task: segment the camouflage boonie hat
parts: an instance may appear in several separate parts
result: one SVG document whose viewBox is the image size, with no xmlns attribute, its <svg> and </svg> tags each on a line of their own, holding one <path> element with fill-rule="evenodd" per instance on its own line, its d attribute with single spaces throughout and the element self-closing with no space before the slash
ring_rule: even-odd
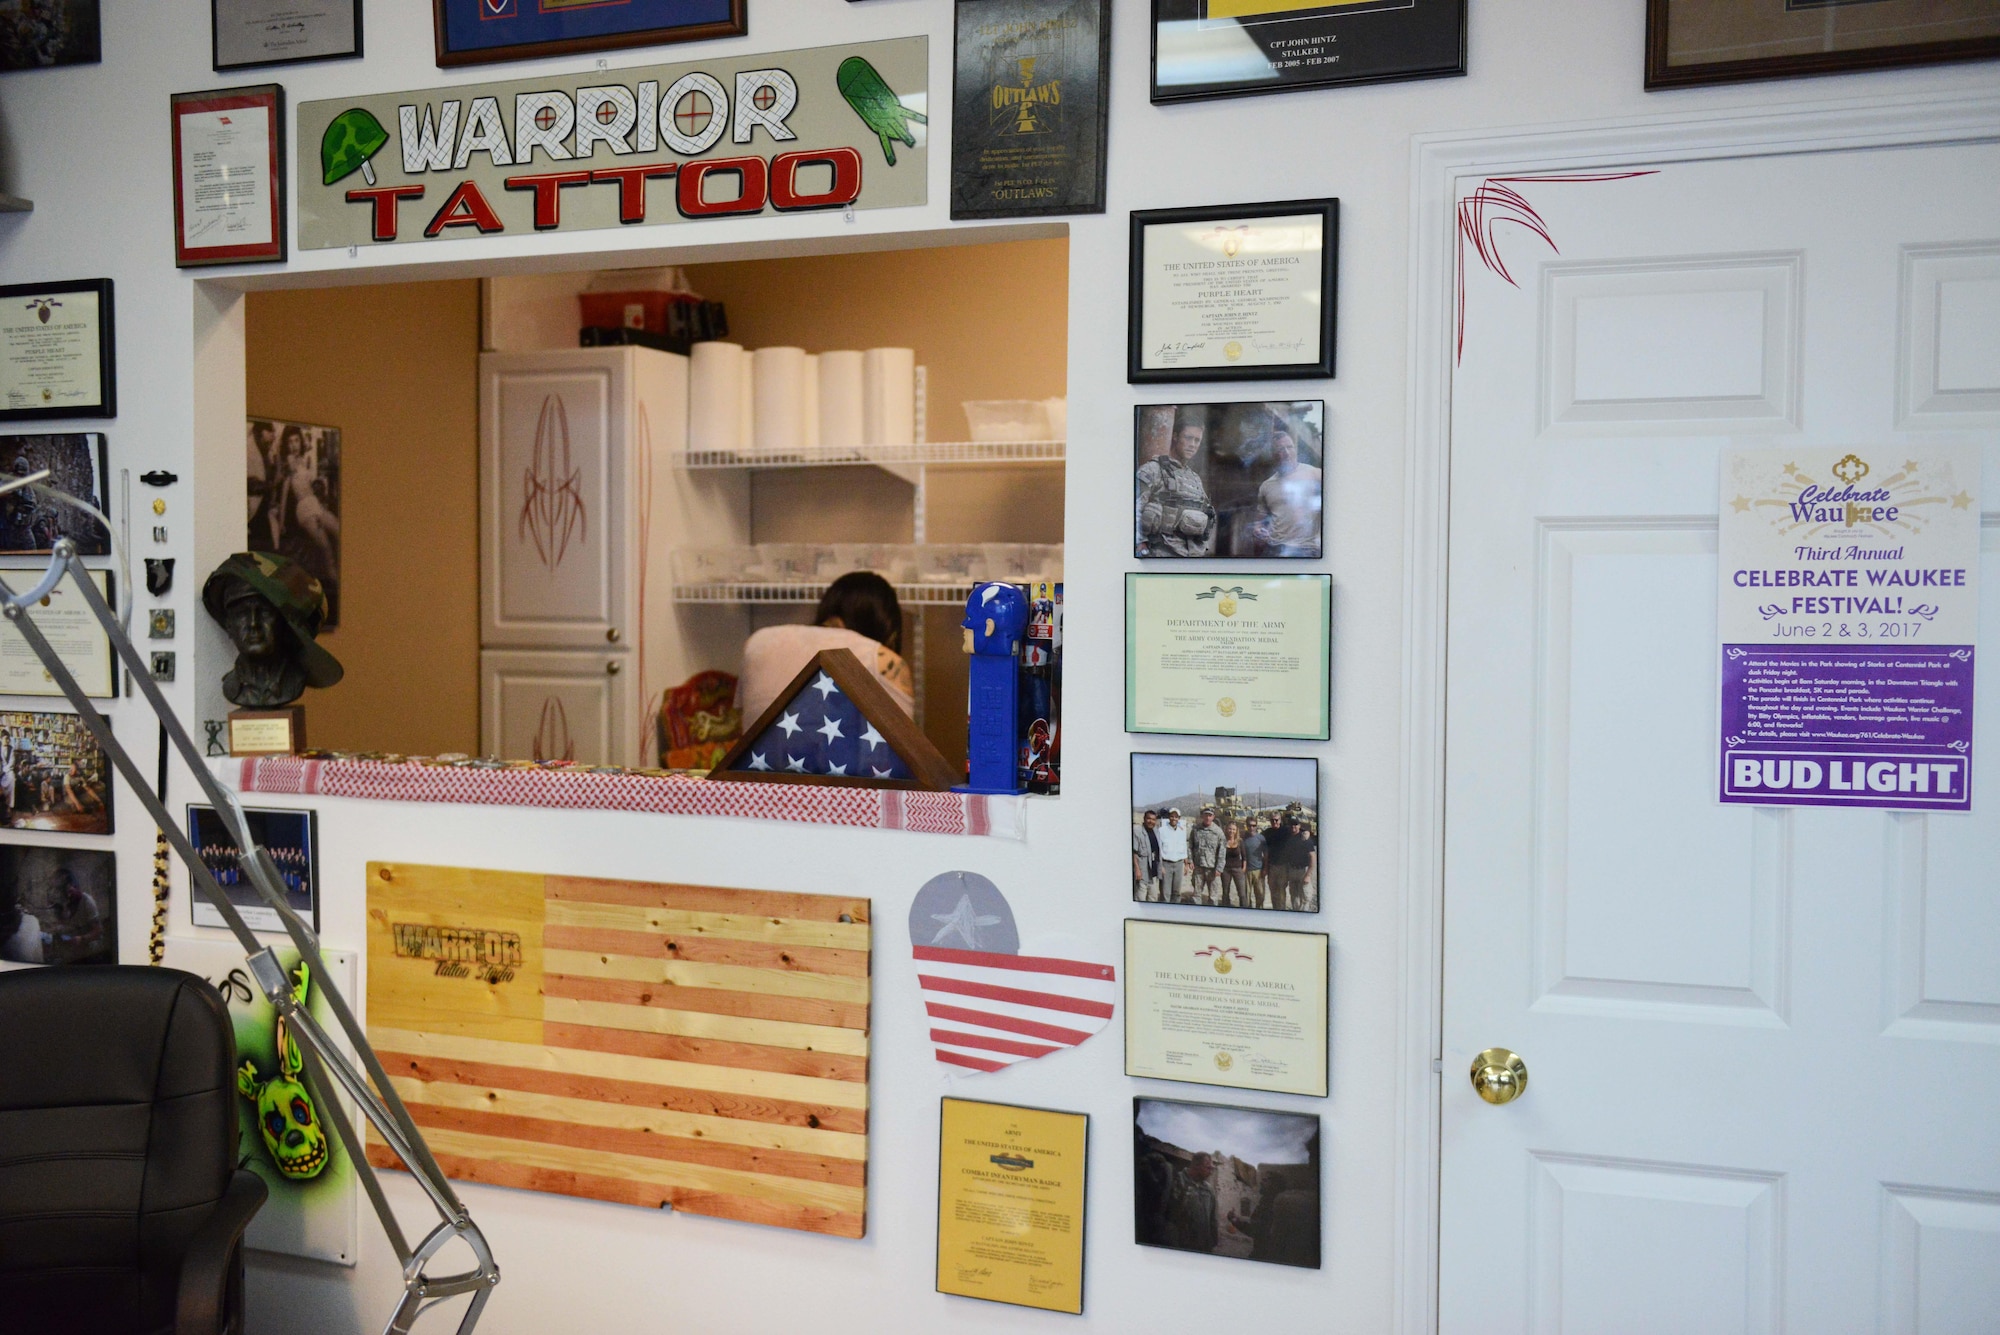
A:
<svg viewBox="0 0 2000 1335">
<path fill-rule="evenodd" d="M 302 649 L 299 656 L 309 687 L 324 688 L 337 684 L 344 677 L 344 667 L 315 641 L 327 611 L 327 601 L 320 582 L 295 561 L 278 554 L 238 552 L 225 559 L 203 584 L 202 600 L 211 617 L 220 623 L 234 586 L 241 584 L 273 605 L 293 631 Z"/>
</svg>

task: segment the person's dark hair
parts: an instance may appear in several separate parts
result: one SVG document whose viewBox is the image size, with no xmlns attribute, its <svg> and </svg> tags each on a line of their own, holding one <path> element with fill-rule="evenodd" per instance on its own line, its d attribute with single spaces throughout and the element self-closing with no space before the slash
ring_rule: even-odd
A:
<svg viewBox="0 0 2000 1335">
<path fill-rule="evenodd" d="M 815 612 L 814 625 L 824 625 L 836 618 L 847 628 L 899 652 L 903 619 L 898 598 L 891 583 L 873 571 L 852 571 L 833 581 L 821 598 Z"/>
</svg>

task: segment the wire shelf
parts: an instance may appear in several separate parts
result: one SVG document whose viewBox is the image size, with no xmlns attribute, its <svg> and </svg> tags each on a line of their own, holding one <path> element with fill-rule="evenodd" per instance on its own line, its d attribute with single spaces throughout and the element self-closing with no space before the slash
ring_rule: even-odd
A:
<svg viewBox="0 0 2000 1335">
<path fill-rule="evenodd" d="M 752 450 L 678 450 L 670 456 L 674 465 L 686 469 L 748 469 L 998 463 L 1039 463 L 1064 461 L 1067 442 L 1060 440 L 1040 441 L 929 442 L 895 446 L 868 446 L 850 450 L 810 452 L 799 451 L 763 452 Z"/>
<path fill-rule="evenodd" d="M 755 582 L 735 583 L 678 584 L 673 589 L 673 601 L 682 604 L 793 604 L 816 605 L 831 581 L 786 583 Z M 962 607 L 971 592 L 973 584 L 894 584 L 898 600 L 904 607 Z"/>
</svg>

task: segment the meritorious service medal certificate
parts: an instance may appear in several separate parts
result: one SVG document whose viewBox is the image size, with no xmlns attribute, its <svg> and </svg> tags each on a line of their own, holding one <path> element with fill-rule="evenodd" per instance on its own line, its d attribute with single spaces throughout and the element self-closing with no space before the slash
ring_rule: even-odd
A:
<svg viewBox="0 0 2000 1335">
<path fill-rule="evenodd" d="M 941 1110 L 937 1271 L 938 1292 L 1081 1315 L 1088 1115 L 946 1098 Z"/>
<path fill-rule="evenodd" d="M 71 579 L 63 580 L 32 610 L 35 624 L 88 696 L 97 699 L 116 696 L 115 667 L 110 640 Z M 27 696 L 61 696 L 63 692 L 19 630 L 11 622 L 0 626 L 0 693 Z M 33 588 L 45 572 L 44 568 L 0 568 L 0 578 L 17 591 Z M 88 572 L 101 598 L 115 607 L 110 572 L 97 570 Z"/>
<path fill-rule="evenodd" d="M 1126 731 L 1324 740 L 1330 735 L 1330 575 L 1247 575 L 1231 574 L 1127 574 Z"/>
<path fill-rule="evenodd" d="M 1128 919 L 1125 924 L 1126 1075 L 1236 1088 L 1324 1097 L 1328 1093 L 1329 938 L 1326 934 L 1237 928 Z"/>
</svg>

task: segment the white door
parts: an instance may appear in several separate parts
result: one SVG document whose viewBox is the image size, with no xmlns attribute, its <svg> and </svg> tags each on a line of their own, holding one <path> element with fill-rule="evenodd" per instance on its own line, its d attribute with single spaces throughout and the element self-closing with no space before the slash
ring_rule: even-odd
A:
<svg viewBox="0 0 2000 1335">
<path fill-rule="evenodd" d="M 630 670 L 630 655 L 612 652 L 484 651 L 481 656 L 482 753 L 504 759 L 569 760 L 581 765 L 635 765 L 638 761 L 637 733 L 634 727 L 636 684 Z"/>
<path fill-rule="evenodd" d="M 622 349 L 486 355 L 481 358 L 481 593 L 483 646 L 622 648 L 632 643 L 629 606 L 635 552 L 627 525 L 632 480 L 628 475 L 629 360 Z"/>
<path fill-rule="evenodd" d="M 1573 1335 L 2000 1331 L 2000 651 L 2000 226 L 2000 145 L 1977 144 L 1658 163 L 1657 173 L 1617 180 L 1496 182 L 1460 212 L 1483 245 L 1463 249 L 1463 348 L 1452 403 L 1439 1312 L 1445 1335 L 1564 1331 Z M 1716 520 L 1721 448 L 1943 443 L 1983 445 L 1983 673 L 1977 699 L 1973 814 L 1939 815 L 1720 806 L 1716 800 Z M 1467 1076 L 1475 1053 L 1495 1046 L 1521 1055 L 1527 1092 L 1502 1107 L 1481 1101 Z"/>
</svg>

